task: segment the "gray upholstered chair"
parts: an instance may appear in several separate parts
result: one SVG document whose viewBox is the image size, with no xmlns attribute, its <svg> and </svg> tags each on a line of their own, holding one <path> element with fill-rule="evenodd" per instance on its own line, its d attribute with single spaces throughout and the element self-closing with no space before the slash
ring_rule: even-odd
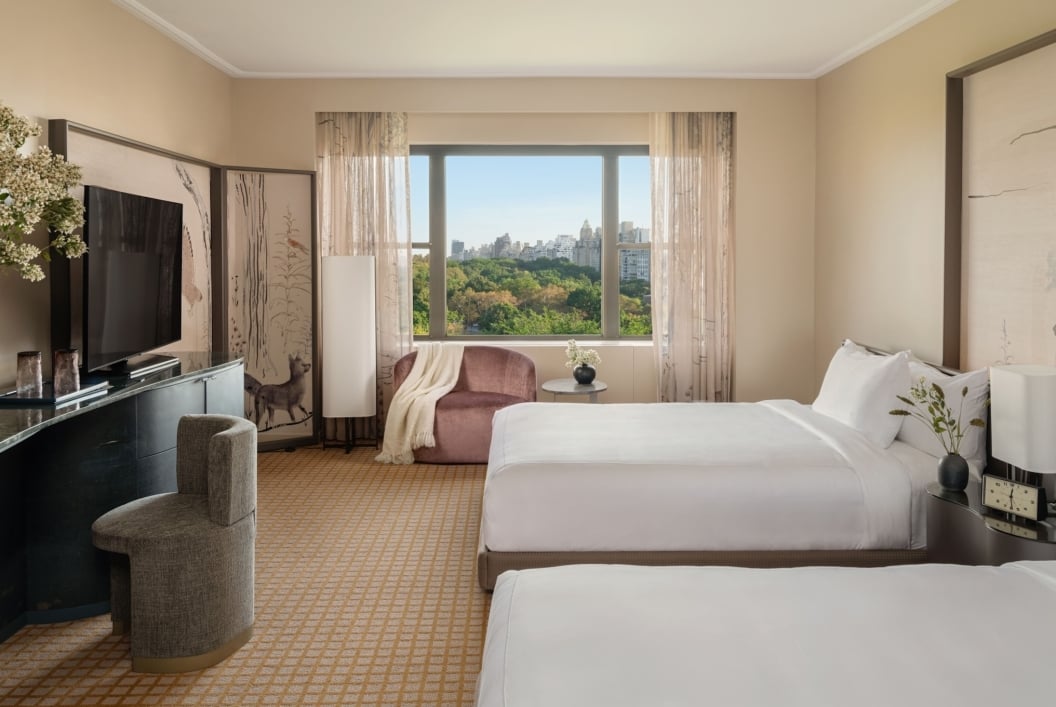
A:
<svg viewBox="0 0 1056 707">
<path fill-rule="evenodd" d="M 493 415 L 499 409 L 519 402 L 534 402 L 536 398 L 536 374 L 533 361 L 523 354 L 500 346 L 464 346 L 462 362 L 457 383 L 451 391 L 439 399 L 435 408 L 434 427 L 435 446 L 414 449 L 414 457 L 418 463 L 487 463 L 489 455 Z M 412 369 L 417 352 L 412 352 L 399 359 L 394 366 L 393 375 L 394 390 L 399 388 Z"/>
<path fill-rule="evenodd" d="M 134 500 L 99 517 L 92 525 L 93 542 L 98 548 L 114 553 L 111 557 L 111 609 L 114 635 L 131 631 L 132 670 L 139 672 L 173 673 L 200 669 L 218 663 L 243 645 L 251 636 L 254 619 L 254 551 L 256 524 L 256 425 L 244 419 L 224 415 L 187 415 L 180 419 L 177 434 L 177 491 Z"/>
</svg>

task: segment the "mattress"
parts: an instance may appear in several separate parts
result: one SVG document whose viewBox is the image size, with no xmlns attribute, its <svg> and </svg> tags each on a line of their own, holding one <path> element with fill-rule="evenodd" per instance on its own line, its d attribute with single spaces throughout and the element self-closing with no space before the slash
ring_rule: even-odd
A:
<svg viewBox="0 0 1056 707">
<path fill-rule="evenodd" d="M 786 706 L 851 705 L 946 705 L 1043 704 L 1051 701 L 1051 636 L 1056 635 L 1056 562 L 1020 562 L 998 567 L 908 565 L 869 569 L 821 567 L 764 570 L 726 567 L 677 567 L 649 568 L 614 565 L 586 565 L 506 572 L 500 577 L 493 596 L 478 687 L 478 707 L 696 705 Z"/>
<path fill-rule="evenodd" d="M 780 399 L 758 403 L 711 403 L 603 405 L 535 403 L 512 406 L 496 412 L 482 508 L 482 540 L 489 552 L 559 551 L 784 550 L 859 550 L 920 548 L 924 546 L 923 484 L 935 478 L 935 458 L 897 443 L 885 451 L 856 431 L 801 404 Z"/>
</svg>

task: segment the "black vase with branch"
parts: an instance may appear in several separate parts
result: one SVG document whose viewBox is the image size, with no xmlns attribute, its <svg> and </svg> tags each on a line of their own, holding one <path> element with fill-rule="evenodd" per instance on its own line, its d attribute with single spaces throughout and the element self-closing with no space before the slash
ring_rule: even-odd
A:
<svg viewBox="0 0 1056 707">
<path fill-rule="evenodd" d="M 956 416 L 947 401 L 944 389 L 937 383 L 928 384 L 926 378 L 922 378 L 909 390 L 909 396 L 896 396 L 899 400 L 907 405 L 909 409 L 895 409 L 890 411 L 891 415 L 913 417 L 925 425 L 934 433 L 946 452 L 938 465 L 938 478 L 940 485 L 947 489 L 960 491 L 966 488 L 969 476 L 968 462 L 959 454 L 960 445 L 969 427 L 985 428 L 985 421 L 979 418 L 968 420 L 967 426 L 962 423 L 963 405 L 968 392 L 967 385 L 962 388 L 958 410 Z"/>
</svg>

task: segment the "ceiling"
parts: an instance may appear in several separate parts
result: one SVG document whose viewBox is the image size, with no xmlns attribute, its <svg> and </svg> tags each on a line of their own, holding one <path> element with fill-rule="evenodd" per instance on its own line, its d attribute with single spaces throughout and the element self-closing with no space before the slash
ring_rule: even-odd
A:
<svg viewBox="0 0 1056 707">
<path fill-rule="evenodd" d="M 815 78 L 918 23 L 957 0 L 111 0 L 119 6 L 158 29 L 233 77 L 253 78 L 364 77 L 636 77 Z"/>
</svg>

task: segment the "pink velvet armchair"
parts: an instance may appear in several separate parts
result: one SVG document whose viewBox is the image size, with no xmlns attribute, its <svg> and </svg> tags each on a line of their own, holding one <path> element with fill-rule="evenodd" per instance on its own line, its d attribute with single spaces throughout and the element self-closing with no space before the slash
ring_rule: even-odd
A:
<svg viewBox="0 0 1056 707">
<path fill-rule="evenodd" d="M 414 450 L 415 461 L 426 463 L 487 463 L 489 454 L 493 415 L 499 409 L 520 402 L 536 401 L 536 377 L 534 363 L 525 355 L 505 348 L 490 346 L 465 346 L 458 380 L 454 388 L 439 400 L 436 406 L 434 428 L 436 447 L 424 447 Z M 417 353 L 413 352 L 396 361 L 393 371 L 394 389 L 398 389 L 411 370 Z"/>
</svg>

